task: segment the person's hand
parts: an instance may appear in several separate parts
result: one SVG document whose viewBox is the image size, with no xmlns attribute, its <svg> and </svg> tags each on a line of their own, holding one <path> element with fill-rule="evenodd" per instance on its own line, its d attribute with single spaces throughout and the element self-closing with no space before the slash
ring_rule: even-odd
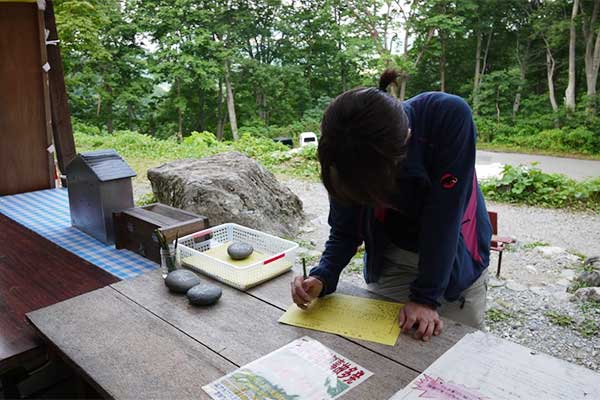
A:
<svg viewBox="0 0 600 400">
<path fill-rule="evenodd" d="M 295 304 L 302 309 L 306 309 L 312 300 L 313 300 L 319 296 L 323 287 L 323 283 L 318 279 L 314 277 L 308 277 L 305 279 L 301 276 L 296 276 L 291 284 L 291 290 L 292 298 Z"/>
<path fill-rule="evenodd" d="M 399 314 L 399 323 L 403 332 L 408 332 L 414 327 L 417 329 L 414 335 L 415 339 L 421 339 L 428 342 L 432 335 L 436 336 L 440 334 L 443 328 L 443 323 L 436 310 L 427 305 L 410 302 L 403 306 Z"/>
</svg>

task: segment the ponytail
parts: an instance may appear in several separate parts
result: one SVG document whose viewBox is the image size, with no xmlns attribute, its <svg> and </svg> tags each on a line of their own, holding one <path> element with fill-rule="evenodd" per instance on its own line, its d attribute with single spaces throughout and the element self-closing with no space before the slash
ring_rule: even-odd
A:
<svg viewBox="0 0 600 400">
<path fill-rule="evenodd" d="M 399 76 L 399 74 L 396 70 L 392 68 L 387 68 L 381 75 L 379 81 L 379 90 L 386 92 L 389 85 L 393 83 L 395 84 Z"/>
</svg>

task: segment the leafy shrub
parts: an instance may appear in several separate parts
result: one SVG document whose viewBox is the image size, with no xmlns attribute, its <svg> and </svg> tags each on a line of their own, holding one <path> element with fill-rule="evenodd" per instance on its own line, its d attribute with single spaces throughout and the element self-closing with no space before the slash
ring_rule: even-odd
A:
<svg viewBox="0 0 600 400">
<path fill-rule="evenodd" d="M 246 133 L 243 133 L 238 141 L 228 143 L 231 148 L 235 150 L 243 153 L 249 157 L 254 158 L 269 164 L 271 163 L 271 155 L 276 152 L 289 150 L 286 146 L 280 143 L 276 142 L 269 138 L 261 137 L 254 137 Z"/>
<path fill-rule="evenodd" d="M 239 129 L 241 135 L 245 133 L 253 137 L 266 137 L 270 138 L 281 137 L 291 137 L 295 143 L 298 143 L 298 137 L 301 132 L 314 132 L 318 135 L 320 131 L 320 119 L 304 118 L 304 119 L 285 126 L 279 126 L 273 125 L 267 127 L 261 124 L 245 126 Z"/>
<path fill-rule="evenodd" d="M 600 179 L 595 179 L 582 182 L 578 182 L 559 174 L 547 174 L 534 167 L 516 166 L 505 165 L 501 178 L 492 178 L 483 182 L 481 186 L 483 193 L 488 199 L 493 200 L 547 207 L 561 208 L 566 207 L 580 209 L 600 210 Z"/>
<path fill-rule="evenodd" d="M 82 133 L 88 135 L 100 135 L 101 131 L 99 127 L 93 125 L 89 125 L 82 122 L 75 118 L 72 118 L 72 123 L 74 132 L 77 132 Z"/>
<path fill-rule="evenodd" d="M 563 153 L 578 153 L 592 155 L 600 155 L 600 134 L 593 133 L 600 131 L 600 121 L 598 125 L 598 129 L 594 128 L 595 120 L 589 123 L 589 128 L 581 123 L 577 124 L 572 123 L 559 128 L 554 128 L 554 121 L 557 117 L 551 114 L 541 114 L 531 118 L 519 120 L 516 124 L 500 122 L 490 118 L 475 117 L 480 142 L 522 149 L 539 150 Z M 575 117 L 571 116 L 569 121 L 573 121 Z"/>
<path fill-rule="evenodd" d="M 316 146 L 308 146 L 291 153 L 288 147 L 267 137 L 253 136 L 247 133 L 242 133 L 240 139 L 235 142 L 219 142 L 211 132 L 193 132 L 179 144 L 173 136 L 165 140 L 129 131 L 116 131 L 113 135 L 103 134 L 75 132 L 75 140 L 79 151 L 113 148 L 123 157 L 127 160 L 138 175 L 138 179 L 145 179 L 147 169 L 160 163 L 185 158 L 199 158 L 227 151 L 238 151 L 258 161 L 273 172 L 306 178 L 316 179 L 319 175 L 318 164 L 316 157 Z"/>
</svg>

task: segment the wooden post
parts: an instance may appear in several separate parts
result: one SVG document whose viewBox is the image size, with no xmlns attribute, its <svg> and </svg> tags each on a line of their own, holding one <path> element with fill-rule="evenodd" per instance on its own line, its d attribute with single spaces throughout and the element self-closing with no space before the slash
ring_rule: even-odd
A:
<svg viewBox="0 0 600 400">
<path fill-rule="evenodd" d="M 76 150 L 74 140 L 64 76 L 64 72 L 59 44 L 47 46 L 47 58 L 51 68 L 48 74 L 50 83 L 50 100 L 52 120 L 52 126 L 57 157 L 58 162 L 61 172 L 65 172 L 66 166 L 76 157 Z M 49 32 L 48 41 L 54 40 L 58 40 L 55 18 L 53 7 L 53 1 L 46 0 L 45 20 L 46 28 Z"/>
</svg>

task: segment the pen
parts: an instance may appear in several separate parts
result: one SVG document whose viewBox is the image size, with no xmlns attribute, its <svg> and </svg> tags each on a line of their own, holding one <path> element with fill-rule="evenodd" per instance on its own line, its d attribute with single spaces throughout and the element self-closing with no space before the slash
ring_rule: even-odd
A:
<svg viewBox="0 0 600 400">
<path fill-rule="evenodd" d="M 305 258 L 302 259 L 303 269 L 303 277 L 305 281 L 307 278 L 306 265 Z"/>
</svg>

